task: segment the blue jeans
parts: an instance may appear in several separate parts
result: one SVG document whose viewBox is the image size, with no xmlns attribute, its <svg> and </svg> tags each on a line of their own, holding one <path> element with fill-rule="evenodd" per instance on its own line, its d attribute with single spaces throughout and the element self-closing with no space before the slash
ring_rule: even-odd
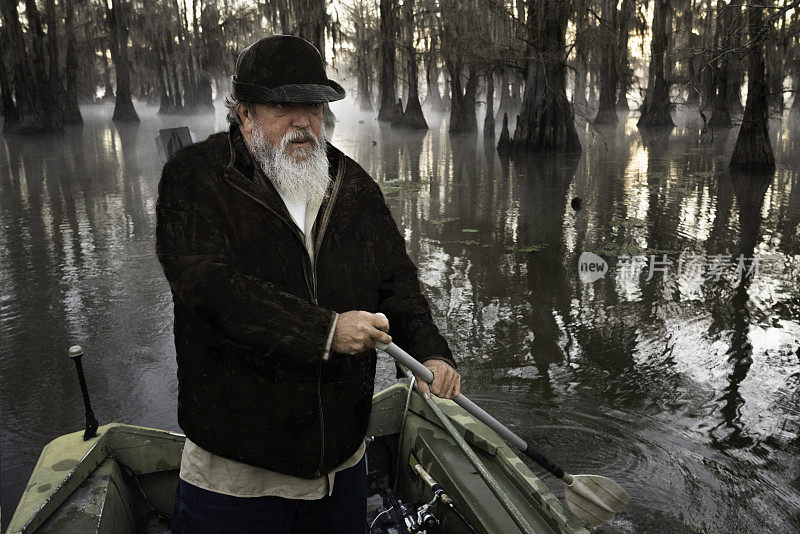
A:
<svg viewBox="0 0 800 534">
<path fill-rule="evenodd" d="M 192 534 L 255 533 L 282 534 L 321 533 L 340 534 L 364 534 L 367 528 L 366 481 L 366 461 L 363 457 L 358 464 L 336 473 L 332 495 L 315 500 L 290 499 L 272 496 L 245 498 L 226 495 L 199 488 L 180 479 L 176 490 L 172 521 L 172 533 L 177 534 L 188 533 Z"/>
</svg>

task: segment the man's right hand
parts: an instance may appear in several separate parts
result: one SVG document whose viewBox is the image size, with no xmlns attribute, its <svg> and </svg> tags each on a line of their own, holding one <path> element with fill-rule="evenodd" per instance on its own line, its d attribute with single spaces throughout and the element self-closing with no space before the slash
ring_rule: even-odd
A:
<svg viewBox="0 0 800 534">
<path fill-rule="evenodd" d="M 354 310 L 339 314 L 331 347 L 333 351 L 346 354 L 355 354 L 375 347 L 375 343 L 379 341 L 388 344 L 393 340 L 386 332 L 390 329 L 388 319 L 382 314 Z"/>
</svg>

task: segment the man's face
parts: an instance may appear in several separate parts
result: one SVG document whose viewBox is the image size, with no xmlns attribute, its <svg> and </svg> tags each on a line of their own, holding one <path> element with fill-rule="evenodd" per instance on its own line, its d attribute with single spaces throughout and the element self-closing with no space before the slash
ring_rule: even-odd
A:
<svg viewBox="0 0 800 534">
<path fill-rule="evenodd" d="M 254 117 L 248 113 L 240 102 L 237 106 L 237 111 L 243 123 L 241 130 L 249 144 L 252 140 L 254 129 L 260 126 L 268 143 L 274 148 L 278 148 L 286 135 L 290 134 L 294 140 L 287 143 L 285 149 L 286 155 L 298 162 L 307 160 L 313 149 L 313 141 L 307 134 L 312 133 L 319 141 L 322 129 L 323 104 L 291 103 L 268 104 L 262 103 L 255 104 L 257 112 Z"/>
</svg>

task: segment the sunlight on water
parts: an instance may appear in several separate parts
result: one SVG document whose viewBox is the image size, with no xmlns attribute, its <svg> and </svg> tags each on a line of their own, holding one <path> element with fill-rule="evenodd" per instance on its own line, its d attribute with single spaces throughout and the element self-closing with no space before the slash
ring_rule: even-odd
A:
<svg viewBox="0 0 800 534">
<path fill-rule="evenodd" d="M 445 114 L 426 113 L 429 132 L 399 132 L 340 101 L 330 106 L 338 119 L 331 140 L 377 180 L 405 238 L 435 320 L 454 351 L 468 395 L 571 469 L 618 478 L 635 496 L 630 509 L 612 522 L 611 532 L 788 531 L 799 529 L 797 471 L 800 375 L 800 189 L 796 131 L 782 125 L 774 137 L 778 168 L 768 184 L 729 174 L 726 163 L 736 135 L 720 133 L 705 138 L 693 121 L 665 135 L 641 135 L 632 116 L 615 130 L 602 131 L 581 125 L 583 152 L 579 159 L 550 154 L 506 161 L 482 135 L 450 137 Z M 223 106 L 212 116 L 163 116 L 137 103 L 143 122 L 137 126 L 114 126 L 109 105 L 83 107 L 85 126 L 37 141 L 3 137 L 0 152 L 0 304 L 3 389 L 3 502 L 15 503 L 45 441 L 83 426 L 83 408 L 66 350 L 72 344 L 84 345 L 87 377 L 98 418 L 177 430 L 171 296 L 154 251 L 155 205 L 161 166 L 153 143 L 159 128 L 187 125 L 197 141 L 226 128 Z M 589 284 L 578 280 L 579 256 L 591 250 L 608 263 L 604 276 Z M 737 255 L 762 258 L 757 271 L 739 284 L 734 275 Z M 395 378 L 392 364 L 381 359 L 376 387 L 385 387 Z M 726 270 L 709 278 L 713 258 L 729 257 Z M 651 255 L 669 263 L 651 273 L 647 261 Z"/>
</svg>

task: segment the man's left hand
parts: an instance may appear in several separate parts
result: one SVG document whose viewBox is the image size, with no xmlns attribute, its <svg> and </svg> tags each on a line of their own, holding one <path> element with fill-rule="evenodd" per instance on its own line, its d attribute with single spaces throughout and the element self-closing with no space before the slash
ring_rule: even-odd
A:
<svg viewBox="0 0 800 534">
<path fill-rule="evenodd" d="M 434 375 L 434 381 L 429 385 L 417 375 L 417 387 L 426 399 L 430 397 L 430 392 L 441 398 L 450 399 L 460 395 L 460 374 L 449 364 L 442 360 L 432 359 L 423 362 L 423 365 L 432 371 Z"/>
</svg>

